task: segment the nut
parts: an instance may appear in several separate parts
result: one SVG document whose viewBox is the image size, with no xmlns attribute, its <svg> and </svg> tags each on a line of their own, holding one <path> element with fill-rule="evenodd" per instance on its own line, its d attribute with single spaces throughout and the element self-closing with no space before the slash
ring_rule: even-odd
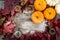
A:
<svg viewBox="0 0 60 40">
<path fill-rule="evenodd" d="M 21 5 L 22 6 L 23 6 L 29 1 L 27 0 L 22 0 Z"/>
<path fill-rule="evenodd" d="M 34 10 L 34 9 L 33 5 L 29 5 L 29 7 L 26 7 L 30 10 Z"/>
<path fill-rule="evenodd" d="M 14 9 L 16 12 L 20 12 L 21 11 L 21 7 L 18 5 L 16 5 Z"/>
<path fill-rule="evenodd" d="M 18 38 L 22 35 L 20 31 L 16 31 L 13 35 L 17 38 Z"/>
<path fill-rule="evenodd" d="M 53 35 L 55 34 L 55 29 L 51 28 L 49 31 L 50 34 Z"/>
</svg>

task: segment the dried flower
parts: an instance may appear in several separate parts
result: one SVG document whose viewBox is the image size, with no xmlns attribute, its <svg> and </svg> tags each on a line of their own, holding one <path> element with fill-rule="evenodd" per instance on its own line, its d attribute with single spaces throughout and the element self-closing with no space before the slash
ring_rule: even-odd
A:
<svg viewBox="0 0 60 40">
<path fill-rule="evenodd" d="M 13 32 L 13 28 L 14 29 L 16 25 L 10 21 L 8 21 L 5 23 L 4 24 L 3 28 L 4 26 L 4 32 L 8 34 Z"/>
</svg>

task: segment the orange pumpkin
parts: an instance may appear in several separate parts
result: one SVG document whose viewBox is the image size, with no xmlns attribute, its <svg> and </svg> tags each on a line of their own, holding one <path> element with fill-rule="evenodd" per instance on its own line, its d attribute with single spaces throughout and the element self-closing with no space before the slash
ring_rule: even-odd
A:
<svg viewBox="0 0 60 40">
<path fill-rule="evenodd" d="M 42 12 L 38 11 L 36 11 L 32 13 L 31 18 L 34 23 L 40 23 L 44 20 L 44 16 L 43 16 Z"/>
<path fill-rule="evenodd" d="M 51 20 L 56 16 L 56 12 L 55 9 L 51 8 L 47 8 L 44 12 L 44 15 L 46 19 Z"/>
<path fill-rule="evenodd" d="M 34 5 L 34 6 L 36 10 L 41 11 L 45 9 L 47 4 L 46 5 L 46 1 L 44 0 L 35 0 Z"/>
</svg>

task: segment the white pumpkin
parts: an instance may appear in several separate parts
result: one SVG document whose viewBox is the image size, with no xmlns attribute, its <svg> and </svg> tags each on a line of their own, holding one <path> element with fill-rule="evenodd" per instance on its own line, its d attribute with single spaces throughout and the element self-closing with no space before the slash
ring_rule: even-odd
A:
<svg viewBox="0 0 60 40">
<path fill-rule="evenodd" d="M 58 2 L 58 0 L 46 0 L 47 4 L 50 6 L 55 6 Z"/>
<path fill-rule="evenodd" d="M 57 5 L 56 3 L 55 9 L 58 15 L 59 14 L 60 16 L 60 3 L 58 3 Z"/>
</svg>

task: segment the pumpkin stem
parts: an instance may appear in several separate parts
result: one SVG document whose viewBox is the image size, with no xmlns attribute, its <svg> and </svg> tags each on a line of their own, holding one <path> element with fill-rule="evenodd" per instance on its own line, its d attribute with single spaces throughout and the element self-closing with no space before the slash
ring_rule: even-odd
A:
<svg viewBox="0 0 60 40">
<path fill-rule="evenodd" d="M 40 3 L 39 4 L 40 6 Z"/>
<path fill-rule="evenodd" d="M 50 12 L 49 14 L 51 14 Z"/>
<path fill-rule="evenodd" d="M 36 18 L 39 18 L 37 15 Z"/>
</svg>

